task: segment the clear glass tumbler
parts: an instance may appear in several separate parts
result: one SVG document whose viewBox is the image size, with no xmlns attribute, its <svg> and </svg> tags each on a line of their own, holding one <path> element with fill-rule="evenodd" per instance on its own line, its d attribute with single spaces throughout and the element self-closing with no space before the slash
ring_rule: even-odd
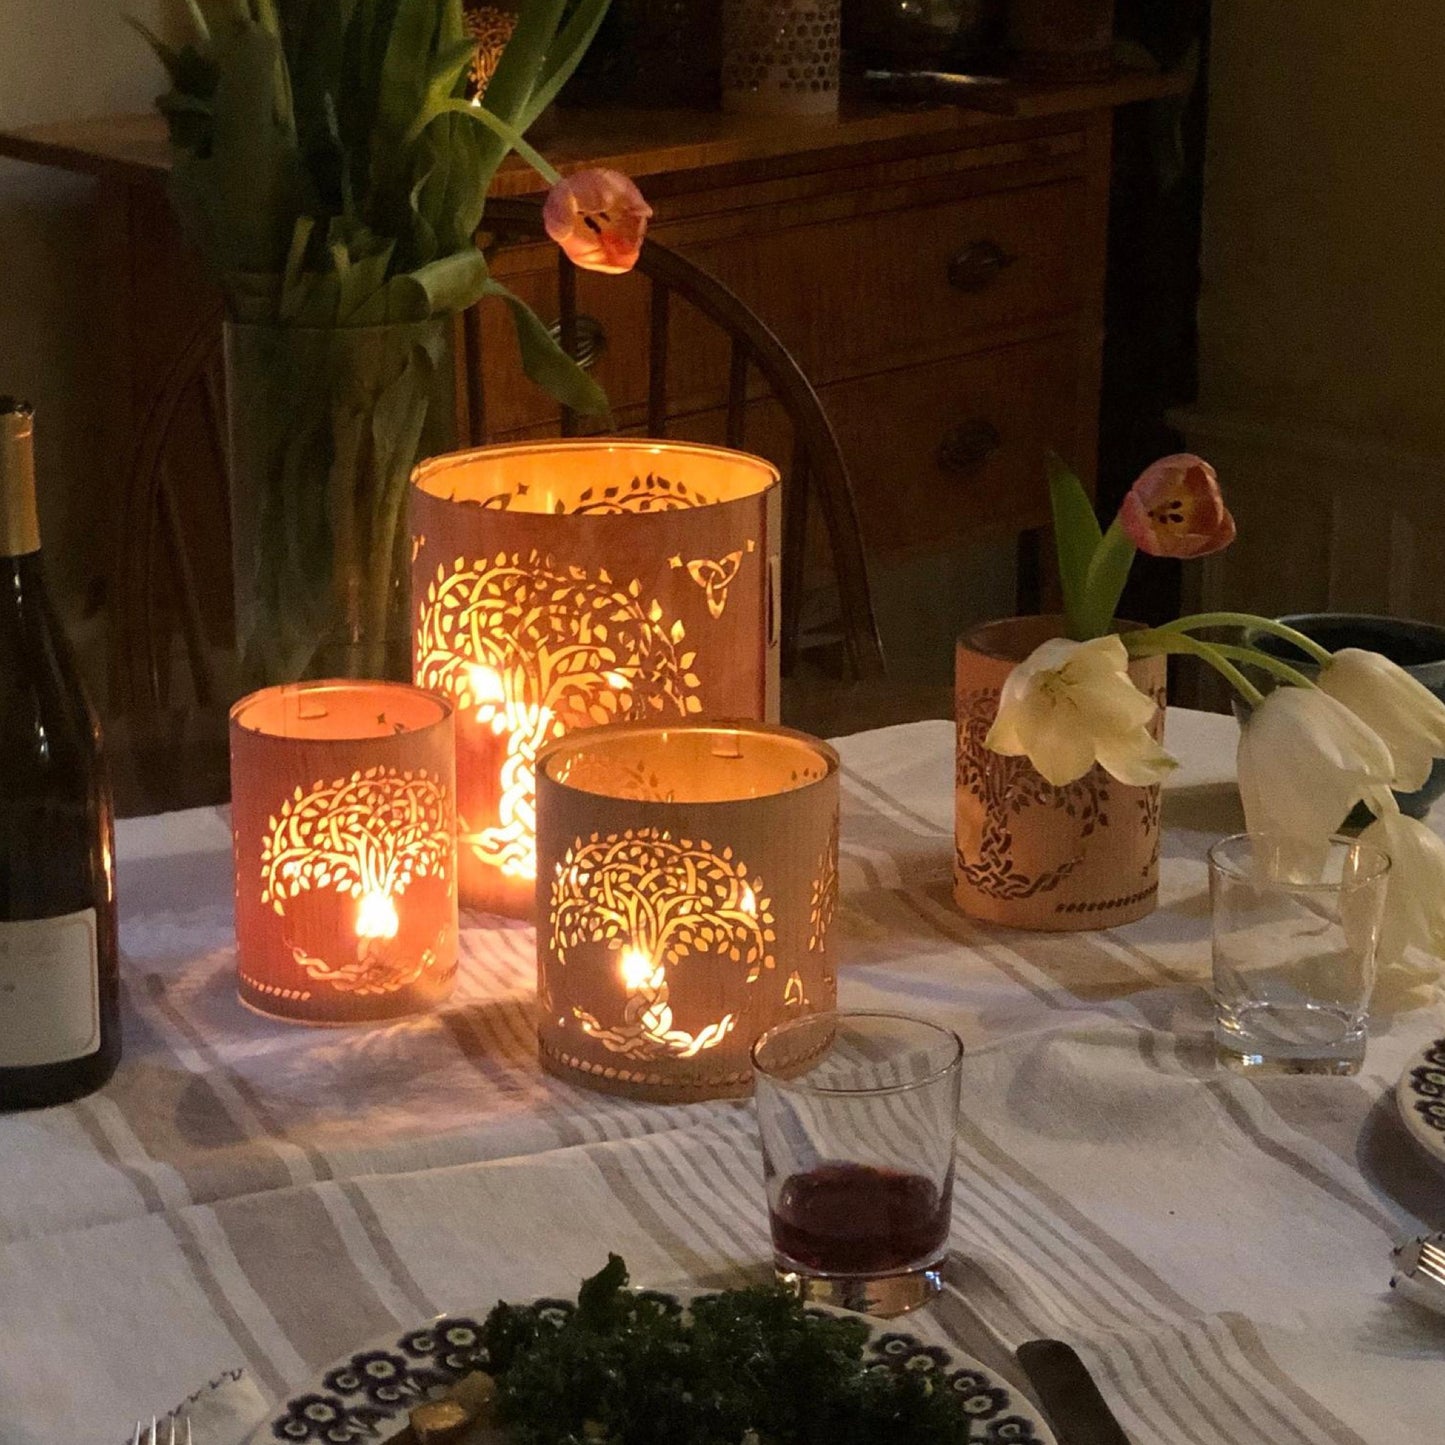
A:
<svg viewBox="0 0 1445 1445">
<path fill-rule="evenodd" d="M 1384 851 L 1345 836 L 1313 846 L 1260 834 L 1241 834 L 1219 841 L 1209 852 L 1216 1043 L 1220 1062 L 1235 1069 L 1295 1073 L 1354 1074 L 1365 1055 L 1368 1005 L 1376 975 L 1376 950 L 1384 906 L 1389 860 Z"/>
<path fill-rule="evenodd" d="M 890 1317 L 926 1303 L 942 1287 L 939 1270 L 948 1245 L 963 1045 L 951 1030 L 914 1018 L 889 1013 L 837 1012 L 792 1021 L 764 1033 L 752 1050 L 776 1276 L 807 1300 Z"/>
</svg>

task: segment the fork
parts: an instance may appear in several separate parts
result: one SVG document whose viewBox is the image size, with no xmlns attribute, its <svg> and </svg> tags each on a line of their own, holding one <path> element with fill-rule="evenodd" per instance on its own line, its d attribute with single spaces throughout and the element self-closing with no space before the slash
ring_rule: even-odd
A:
<svg viewBox="0 0 1445 1445">
<path fill-rule="evenodd" d="M 1397 1268 L 1390 1279 L 1391 1286 L 1404 1296 L 1438 1313 L 1445 1314 L 1445 1233 L 1436 1233 L 1415 1238 L 1397 1247 L 1391 1254 Z"/>
<path fill-rule="evenodd" d="M 183 1434 L 179 1432 L 177 1418 L 172 1415 L 167 1417 L 165 1437 L 161 1436 L 157 1419 L 154 1415 L 148 1427 L 141 1421 L 136 1422 L 131 1445 L 193 1445 L 190 1418 L 185 1418 Z"/>
</svg>

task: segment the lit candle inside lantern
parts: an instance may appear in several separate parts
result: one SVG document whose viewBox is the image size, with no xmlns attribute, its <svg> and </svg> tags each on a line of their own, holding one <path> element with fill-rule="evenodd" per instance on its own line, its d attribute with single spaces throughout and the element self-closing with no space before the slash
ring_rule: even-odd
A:
<svg viewBox="0 0 1445 1445">
<path fill-rule="evenodd" d="M 239 989 L 243 1002 L 261 1011 L 290 1019 L 332 1023 L 392 1018 L 432 1006 L 448 994 L 455 974 L 457 927 L 455 859 L 454 739 L 450 704 L 409 686 L 380 682 L 320 682 L 265 689 L 238 702 L 231 715 L 232 785 Z"/>
<path fill-rule="evenodd" d="M 355 928 L 358 937 L 364 939 L 391 939 L 396 937 L 400 925 L 396 905 L 388 894 L 373 891 L 363 895 L 357 913 Z"/>
<path fill-rule="evenodd" d="M 574 730 L 623 721 L 681 721 L 702 716 L 776 716 L 779 504 L 778 473 L 766 461 L 722 449 L 669 443 L 576 440 L 488 448 L 426 462 L 415 475 L 411 499 L 416 682 L 451 698 L 457 709 L 461 897 L 466 904 L 528 917 L 535 897 L 535 757 L 548 743 Z"/>
<path fill-rule="evenodd" d="M 766 725 L 697 723 L 665 728 L 621 725 L 576 734 L 548 745 L 538 761 L 538 879 L 539 1039 L 544 1066 L 566 1077 L 615 1092 L 659 1100 L 717 1097 L 746 1092 L 752 1080 L 747 1053 L 754 1038 L 777 1021 L 832 1007 L 837 992 L 828 941 L 837 891 L 837 758 L 826 743 Z"/>
</svg>

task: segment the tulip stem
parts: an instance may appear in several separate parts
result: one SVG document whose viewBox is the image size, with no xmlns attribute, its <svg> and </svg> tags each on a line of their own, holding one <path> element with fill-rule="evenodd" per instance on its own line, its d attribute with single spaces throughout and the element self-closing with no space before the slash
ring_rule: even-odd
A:
<svg viewBox="0 0 1445 1445">
<path fill-rule="evenodd" d="M 1179 632 L 1162 627 L 1122 635 L 1129 654 L 1136 657 L 1158 655 L 1188 655 L 1198 657 L 1219 672 L 1252 707 L 1263 702 L 1263 694 L 1227 657 L 1218 645 L 1208 643 Z"/>
<path fill-rule="evenodd" d="M 1283 623 L 1250 614 L 1227 612 L 1213 612 L 1193 615 L 1160 626 L 1156 631 L 1189 632 L 1212 628 L 1231 627 L 1268 633 L 1291 643 L 1313 661 L 1322 665 L 1331 661 L 1332 655 L 1327 649 L 1305 634 Z"/>
<path fill-rule="evenodd" d="M 1312 688 L 1317 686 L 1314 680 L 1286 662 L 1269 654 L 1249 647 L 1218 643 L 1209 644 L 1224 656 L 1242 664 L 1255 667 L 1267 672 L 1294 686 Z"/>
<path fill-rule="evenodd" d="M 407 137 L 408 144 L 414 142 L 434 119 L 444 114 L 462 115 L 484 126 L 514 150 L 520 159 L 530 166 L 550 185 L 554 185 L 562 178 L 557 170 L 523 135 L 520 131 L 480 104 L 458 99 L 449 99 L 438 103 L 422 115 L 413 126 Z"/>
</svg>

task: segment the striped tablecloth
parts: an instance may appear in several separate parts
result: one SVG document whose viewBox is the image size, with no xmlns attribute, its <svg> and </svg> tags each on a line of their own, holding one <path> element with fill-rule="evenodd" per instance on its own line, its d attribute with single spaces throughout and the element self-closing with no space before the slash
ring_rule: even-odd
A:
<svg viewBox="0 0 1445 1445">
<path fill-rule="evenodd" d="M 236 1365 L 277 1398 L 337 1357 L 442 1310 L 475 1311 L 496 1298 L 569 1291 L 616 1249 L 646 1285 L 755 1278 L 768 1251 L 753 1112 L 745 1103 L 652 1108 L 605 1099 L 543 1077 L 534 1058 L 532 932 L 519 926 L 467 927 L 458 995 L 441 1016 L 366 1032 L 297 1030 L 246 1014 L 234 998 L 227 824 L 221 813 L 196 812 L 123 824 L 120 836 L 126 1036 L 123 1067 L 105 1091 L 72 1107 L 0 1119 L 0 1443 L 100 1443 Z M 1137 1445 L 1278 1445 L 1445 1440 L 1445 1323 L 1389 1297 L 1390 1243 L 1445 1220 L 1441 1180 L 1398 1125 L 1388 1092 L 1412 1048 L 1442 1029 L 1435 1004 L 1390 988 L 1359 1078 L 1242 1080 L 1213 1068 L 1206 992 L 1209 914 L 1202 854 L 1211 838 L 1238 826 L 1229 720 L 1174 712 L 1170 740 L 1187 761 L 1167 800 L 1161 910 L 1136 926 L 1100 935 L 1012 935 L 973 926 L 950 907 L 951 727 L 927 722 L 844 741 L 843 1002 L 916 1011 L 956 1027 L 967 1043 L 949 1291 L 933 1311 L 935 1325 L 990 1362 L 1017 1340 L 1047 1333 L 1076 1341 Z"/>
</svg>

